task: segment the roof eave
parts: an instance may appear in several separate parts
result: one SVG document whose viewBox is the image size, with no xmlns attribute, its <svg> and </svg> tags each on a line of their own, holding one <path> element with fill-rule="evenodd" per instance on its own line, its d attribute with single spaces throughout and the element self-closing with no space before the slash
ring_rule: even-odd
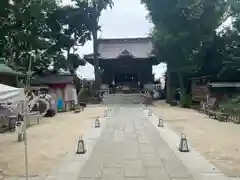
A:
<svg viewBox="0 0 240 180">
<path fill-rule="evenodd" d="M 1 75 L 6 75 L 19 76 L 24 76 L 24 74 L 20 72 L 16 72 L 14 71 L 12 72 L 0 72 Z"/>
<path fill-rule="evenodd" d="M 211 78 L 213 76 L 211 75 L 207 75 L 203 76 L 198 76 L 190 78 L 188 79 L 191 80 L 196 80 L 204 78 Z"/>
<path fill-rule="evenodd" d="M 63 84 L 70 84 L 74 83 L 74 76 L 70 75 L 55 75 L 57 76 L 53 78 L 53 76 L 51 77 L 51 75 L 47 76 L 49 75 L 41 75 L 43 76 L 38 75 L 34 77 L 33 78 L 31 82 L 31 85 L 46 85 Z M 72 78 L 64 79 L 60 79 L 65 77 L 70 77 Z M 52 80 L 53 81 L 49 81 L 49 80 L 50 76 Z M 54 79 L 55 78 L 57 79 Z"/>
<path fill-rule="evenodd" d="M 55 81 L 51 82 L 46 82 L 42 81 L 38 82 L 37 81 L 33 81 L 32 80 L 31 85 L 48 85 L 63 84 L 72 84 L 73 82 L 74 81 L 70 81 L 56 82 L 58 81 L 54 82 Z"/>
<path fill-rule="evenodd" d="M 153 60 L 156 62 L 153 64 L 157 64 L 158 66 L 159 62 L 157 60 L 156 56 L 154 55 L 146 57 L 141 57 L 129 56 L 135 59 L 144 59 Z M 106 58 L 98 57 L 99 60 L 106 60 L 115 59 L 119 59 L 119 57 L 122 57 L 124 56 L 119 56 L 118 57 L 112 58 Z M 93 57 L 85 57 L 84 59 L 91 64 L 93 64 Z M 125 55 L 124 58 L 125 57 L 126 57 Z"/>
<path fill-rule="evenodd" d="M 152 37 L 135 37 L 133 38 L 110 38 L 98 39 L 98 40 L 99 43 L 104 42 L 120 42 L 129 41 L 133 42 L 134 41 L 151 41 L 152 39 Z"/>
</svg>

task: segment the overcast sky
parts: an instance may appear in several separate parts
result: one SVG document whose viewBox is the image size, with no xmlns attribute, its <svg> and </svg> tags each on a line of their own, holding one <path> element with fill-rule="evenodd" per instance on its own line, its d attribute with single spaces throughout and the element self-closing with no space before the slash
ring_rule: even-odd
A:
<svg viewBox="0 0 240 180">
<path fill-rule="evenodd" d="M 102 15 L 100 19 L 101 31 L 99 34 L 101 38 L 117 38 L 138 37 L 142 37 L 146 36 L 151 32 L 152 24 L 146 18 L 147 14 L 148 14 L 144 6 L 140 2 L 140 0 L 114 0 L 114 5 L 112 9 L 108 9 L 102 13 Z M 87 64 L 86 66 L 79 68 L 78 72 L 79 76 L 86 78 L 94 78 L 94 70 L 91 65 Z M 87 42 L 84 47 L 80 48 L 79 52 L 81 55 L 88 54 L 93 52 L 92 46 L 92 42 Z M 165 69 L 164 65 L 160 65 L 152 68 L 156 77 L 159 78 L 164 73 Z M 64 4 L 69 3 L 69 0 L 63 0 Z"/>
</svg>

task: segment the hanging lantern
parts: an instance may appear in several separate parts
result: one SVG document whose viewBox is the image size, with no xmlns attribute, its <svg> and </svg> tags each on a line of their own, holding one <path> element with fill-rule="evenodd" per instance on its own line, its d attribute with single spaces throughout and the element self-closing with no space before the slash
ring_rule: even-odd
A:
<svg viewBox="0 0 240 180">
<path fill-rule="evenodd" d="M 186 136 L 183 132 L 181 135 L 181 137 L 179 147 L 179 151 L 182 152 L 189 152 L 190 151 L 189 148 Z"/>
<path fill-rule="evenodd" d="M 161 117 L 159 118 L 158 127 L 164 127 L 163 120 Z"/>
<path fill-rule="evenodd" d="M 104 117 L 107 117 L 108 113 L 108 112 L 105 108 L 104 113 Z"/>
<path fill-rule="evenodd" d="M 86 151 L 85 148 L 84 140 L 83 140 L 82 136 L 80 136 L 78 141 L 77 150 L 76 154 L 85 154 Z"/>
<path fill-rule="evenodd" d="M 98 116 L 95 121 L 95 128 L 100 128 L 100 121 Z"/>
<path fill-rule="evenodd" d="M 148 112 L 148 116 L 152 116 L 152 111 L 150 109 Z"/>
</svg>

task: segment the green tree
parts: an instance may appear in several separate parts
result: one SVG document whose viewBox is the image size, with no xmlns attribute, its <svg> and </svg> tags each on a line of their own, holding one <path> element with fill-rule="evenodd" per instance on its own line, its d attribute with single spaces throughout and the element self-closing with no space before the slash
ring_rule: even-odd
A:
<svg viewBox="0 0 240 180">
<path fill-rule="evenodd" d="M 84 45 L 86 41 L 90 39 L 91 32 L 90 31 L 91 26 L 90 13 L 87 1 L 73 0 L 75 4 L 72 6 L 60 6 L 56 0 L 44 0 L 38 1 L 26 0 L 22 1 L 16 0 L 8 1 L 10 0 L 4 0 L 0 2 L 0 13 L 1 17 L 0 32 L 0 56 L 7 58 L 7 63 L 15 69 L 26 73 L 30 58 L 32 62 L 32 71 L 37 72 L 48 70 L 49 66 L 53 66 L 55 70 L 64 69 L 69 70 L 73 75 L 78 65 L 84 65 L 85 61 L 80 58 L 76 51 L 76 47 Z M 67 57 L 66 59 L 63 53 L 64 50 L 67 51 Z"/>
<path fill-rule="evenodd" d="M 200 49 L 197 52 L 194 57 L 195 61 L 201 62 L 201 75 L 212 75 L 216 80 L 227 81 L 239 81 L 239 77 L 240 61 L 240 37 L 239 32 L 240 28 L 239 24 L 240 16 L 240 5 L 238 1 L 227 0 L 227 9 L 224 15 L 223 19 L 232 18 L 232 24 L 229 24 L 229 27 L 221 28 L 222 30 L 216 34 L 213 35 L 213 38 L 208 41 L 204 42 Z M 196 73 L 199 75 L 199 72 Z"/>
<path fill-rule="evenodd" d="M 222 19 L 223 16 L 226 10 L 226 4 L 224 0 L 176 0 L 141 0 L 146 6 L 149 11 L 150 16 L 155 26 L 153 34 L 154 39 L 155 51 L 160 61 L 167 62 L 167 100 L 171 101 L 172 96 L 171 81 L 171 74 L 176 73 L 178 77 L 178 81 L 184 98 L 185 92 L 184 73 L 187 71 L 193 71 L 196 67 L 193 56 L 202 45 L 204 40 L 211 38 Z"/>
<path fill-rule="evenodd" d="M 25 72 L 27 68 L 29 63 L 29 59 L 33 57 L 33 54 L 37 54 L 38 58 L 33 59 L 33 67 L 37 69 L 38 64 L 43 64 L 42 68 L 46 67 L 51 62 L 47 60 L 43 61 L 40 57 L 39 55 L 48 48 L 50 44 L 44 35 L 49 29 L 46 25 L 46 20 L 48 16 L 57 6 L 55 0 L 50 0 L 34 1 L 26 0 L 22 1 L 16 0 L 9 1 L 3 0 L 4 3 L 0 10 L 4 15 L 5 17 L 1 25 L 0 30 L 2 32 L 0 36 L 1 46 L 0 56 L 2 56 L 6 58 L 9 65 L 18 70 Z M 38 61 L 42 61 L 41 63 Z M 37 64 L 34 64 L 36 62 Z"/>
<path fill-rule="evenodd" d="M 229 75 L 229 77 L 231 76 L 230 74 L 235 73 L 236 75 L 239 71 L 240 67 L 240 36 L 238 31 L 236 30 L 228 30 L 221 38 L 223 42 L 224 40 L 224 45 L 222 49 L 221 48 L 222 59 L 223 65 L 224 65 L 219 75 L 220 76 L 224 75 L 226 77 Z M 239 78 L 233 75 L 232 74 L 232 80 L 240 80 Z"/>
<path fill-rule="evenodd" d="M 69 70 L 71 74 L 74 74 L 76 69 L 80 65 L 84 65 L 85 61 L 78 56 L 76 52 L 78 46 L 83 46 L 87 40 L 91 40 L 91 33 L 90 29 L 92 25 L 91 24 L 88 3 L 84 1 L 78 0 L 73 0 L 74 5 L 70 6 L 66 6 L 62 8 L 58 8 L 51 16 L 49 19 L 48 24 L 52 31 L 49 35 L 52 40 L 53 46 L 49 48 L 48 53 L 53 53 L 53 54 L 57 51 L 65 50 L 67 53 L 67 57 L 65 62 L 61 55 L 61 54 L 56 57 L 54 63 L 55 68 L 60 67 Z M 59 57 L 62 61 L 57 61 Z"/>
</svg>

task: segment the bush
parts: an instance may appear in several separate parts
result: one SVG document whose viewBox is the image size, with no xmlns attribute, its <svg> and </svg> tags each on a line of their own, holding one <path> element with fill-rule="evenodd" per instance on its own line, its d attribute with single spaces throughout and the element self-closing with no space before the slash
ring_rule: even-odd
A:
<svg viewBox="0 0 240 180">
<path fill-rule="evenodd" d="M 231 113 L 231 114 L 236 112 L 239 111 L 240 111 L 240 96 L 238 95 L 235 96 L 231 98 L 226 99 L 225 101 L 221 101 L 219 104 L 219 108 L 225 112 L 230 113 Z"/>
<path fill-rule="evenodd" d="M 192 104 L 192 99 L 191 95 L 184 95 L 186 96 L 182 96 L 180 102 L 182 107 L 186 108 L 190 108 L 190 107 Z"/>
</svg>

